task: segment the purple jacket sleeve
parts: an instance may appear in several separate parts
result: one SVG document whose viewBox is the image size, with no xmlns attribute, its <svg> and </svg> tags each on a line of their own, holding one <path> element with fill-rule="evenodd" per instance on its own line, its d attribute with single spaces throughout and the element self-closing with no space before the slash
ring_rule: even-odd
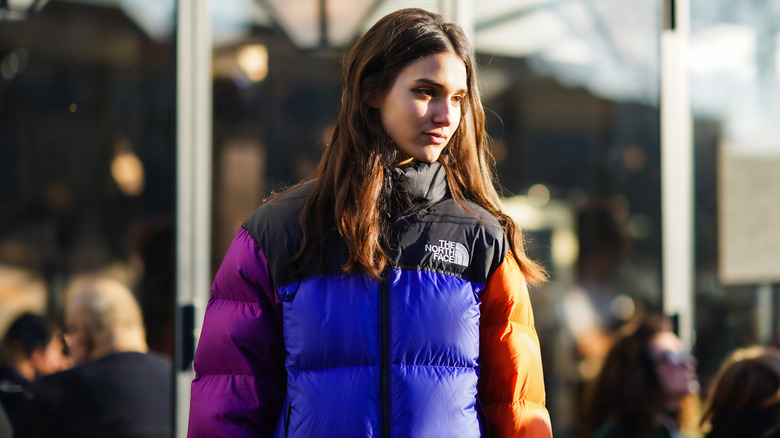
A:
<svg viewBox="0 0 780 438">
<path fill-rule="evenodd" d="M 284 366 L 284 350 L 280 301 L 270 277 L 267 260 L 258 244 L 246 230 L 241 229 L 235 237 L 216 275 L 206 310 L 202 331 L 194 360 L 195 378 L 192 383 L 188 437 L 229 437 L 272 436 L 285 397 L 286 377 Z"/>
</svg>

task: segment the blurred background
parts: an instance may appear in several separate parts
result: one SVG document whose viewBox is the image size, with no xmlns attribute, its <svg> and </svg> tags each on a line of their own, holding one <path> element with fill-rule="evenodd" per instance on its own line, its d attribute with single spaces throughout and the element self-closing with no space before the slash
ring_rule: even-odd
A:
<svg viewBox="0 0 780 438">
<path fill-rule="evenodd" d="M 129 284 L 143 307 L 151 348 L 175 360 L 179 371 L 176 425 L 186 424 L 192 353 L 212 277 L 239 225 L 268 195 L 300 180 L 314 169 L 337 114 L 342 85 L 341 62 L 349 44 L 384 14 L 402 7 L 425 7 L 460 23 L 470 33 L 479 64 L 480 84 L 506 209 L 527 232 L 529 252 L 551 270 L 552 282 L 532 291 L 546 374 L 548 404 L 556 437 L 576 437 L 583 386 L 595 375 L 615 330 L 639 312 L 663 312 L 675 318 L 681 335 L 697 358 L 702 391 L 729 350 L 749 344 L 779 344 L 780 254 L 780 1 L 776 0 L 309 0 L 0 0 L 0 335 L 21 311 L 61 315 L 62 296 L 77 280 L 106 275 Z"/>
</svg>

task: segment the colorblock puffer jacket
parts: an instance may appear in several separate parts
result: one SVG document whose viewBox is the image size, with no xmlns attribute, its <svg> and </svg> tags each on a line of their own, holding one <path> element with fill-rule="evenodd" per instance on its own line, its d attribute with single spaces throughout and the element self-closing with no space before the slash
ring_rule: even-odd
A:
<svg viewBox="0 0 780 438">
<path fill-rule="evenodd" d="M 552 437 L 546 408 L 540 353 L 527 288 L 498 221 L 475 204 L 467 204 L 469 211 L 462 210 L 450 196 L 443 166 L 437 163 L 393 169 L 389 192 L 401 207 L 393 210 L 393 245 L 385 245 L 395 262 L 381 279 L 341 272 L 349 252 L 335 232 L 307 271 L 302 272 L 287 262 L 302 244 L 298 216 L 311 182 L 279 196 L 256 211 L 239 230 L 214 280 L 196 355 L 188 437 L 202 437 Z"/>
</svg>

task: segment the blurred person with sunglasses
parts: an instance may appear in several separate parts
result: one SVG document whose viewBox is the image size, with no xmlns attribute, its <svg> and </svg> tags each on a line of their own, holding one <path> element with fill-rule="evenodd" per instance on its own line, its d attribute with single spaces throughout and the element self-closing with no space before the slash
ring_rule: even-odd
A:
<svg viewBox="0 0 780 438">
<path fill-rule="evenodd" d="M 672 325 L 669 319 L 659 315 L 648 315 L 625 327 L 607 354 L 601 370 L 586 395 L 584 426 L 586 437 L 603 438 L 678 438 L 686 436 L 695 436 L 695 426 L 689 427 L 690 420 L 696 415 L 691 411 L 697 406 L 685 400 L 698 392 L 699 385 L 695 372 L 695 360 L 685 349 L 683 343 L 672 330 Z"/>
</svg>

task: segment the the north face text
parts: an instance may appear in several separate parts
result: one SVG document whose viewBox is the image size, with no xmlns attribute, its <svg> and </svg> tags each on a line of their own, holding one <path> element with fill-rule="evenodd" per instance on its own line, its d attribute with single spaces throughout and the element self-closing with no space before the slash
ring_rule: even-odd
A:
<svg viewBox="0 0 780 438">
<path fill-rule="evenodd" d="M 439 245 L 425 244 L 425 251 L 433 253 L 433 260 L 438 260 L 463 266 L 468 266 L 469 262 L 469 254 L 464 245 L 459 243 L 445 240 L 439 240 Z"/>
</svg>

